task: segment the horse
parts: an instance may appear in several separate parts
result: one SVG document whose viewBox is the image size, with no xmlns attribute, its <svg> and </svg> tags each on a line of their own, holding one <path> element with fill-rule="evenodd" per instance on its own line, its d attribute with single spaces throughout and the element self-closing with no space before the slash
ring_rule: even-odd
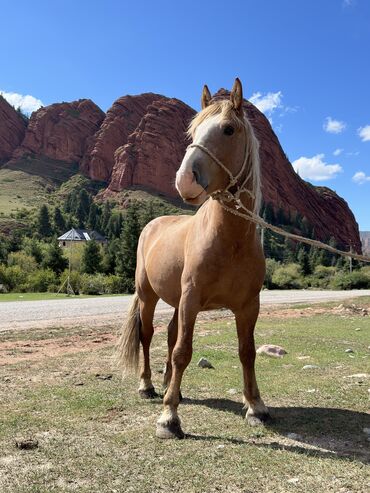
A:
<svg viewBox="0 0 370 493">
<path fill-rule="evenodd" d="M 183 374 L 191 360 L 193 333 L 197 314 L 202 311 L 224 308 L 231 310 L 235 317 L 238 340 L 238 350 L 243 372 L 243 402 L 247 408 L 246 419 L 250 425 L 260 425 L 269 418 L 269 412 L 260 395 L 255 374 L 255 352 L 254 330 L 260 307 L 259 297 L 265 274 L 265 261 L 259 234 L 254 223 L 237 216 L 237 196 L 250 211 L 258 212 L 260 205 L 260 176 L 259 143 L 243 110 L 243 92 L 240 80 L 236 79 L 228 99 L 213 102 L 208 86 L 204 86 L 201 99 L 202 109 L 191 121 L 188 132 L 194 141 L 187 149 L 180 167 L 177 171 L 175 185 L 182 199 L 187 203 L 200 206 L 194 215 L 167 216 L 156 218 L 145 226 L 139 238 L 135 284 L 136 292 L 118 343 L 119 362 L 124 375 L 138 370 L 140 342 L 142 346 L 143 360 L 140 375 L 139 393 L 144 399 L 157 396 L 151 379 L 150 358 L 150 346 L 153 334 L 153 316 L 159 297 L 175 309 L 168 327 L 168 351 L 164 377 L 163 411 L 157 423 L 156 434 L 159 438 L 185 438 L 177 411 L 181 396 L 180 387 Z M 226 210 L 219 198 L 229 196 L 229 204 Z"/>
</svg>

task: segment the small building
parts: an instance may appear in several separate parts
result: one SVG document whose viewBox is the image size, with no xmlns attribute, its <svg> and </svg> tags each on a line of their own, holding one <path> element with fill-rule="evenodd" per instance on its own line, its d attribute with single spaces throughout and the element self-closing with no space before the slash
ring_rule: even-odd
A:
<svg viewBox="0 0 370 493">
<path fill-rule="evenodd" d="M 98 232 L 89 230 L 72 228 L 72 229 L 62 235 L 58 237 L 59 247 L 67 247 L 76 244 L 83 244 L 83 242 L 94 240 L 99 243 L 107 243 L 107 239 Z"/>
</svg>

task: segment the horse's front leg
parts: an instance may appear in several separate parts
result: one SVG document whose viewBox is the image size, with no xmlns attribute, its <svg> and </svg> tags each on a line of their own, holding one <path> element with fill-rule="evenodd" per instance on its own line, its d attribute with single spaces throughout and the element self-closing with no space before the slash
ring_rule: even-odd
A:
<svg viewBox="0 0 370 493">
<path fill-rule="evenodd" d="M 247 422 L 253 426 L 260 425 L 270 417 L 268 410 L 260 396 L 255 374 L 255 360 L 256 354 L 254 338 L 254 330 L 259 311 L 259 296 L 252 302 L 239 311 L 235 312 L 235 316 L 239 343 L 239 356 L 243 367 L 244 389 L 244 396 L 243 400 L 246 406 L 248 406 L 246 417 Z"/>
<path fill-rule="evenodd" d="M 184 438 L 184 434 L 181 428 L 181 424 L 177 412 L 180 396 L 180 390 L 181 382 L 184 371 L 190 362 L 192 355 L 192 343 L 194 326 L 197 314 L 199 310 L 190 300 L 188 297 L 182 297 L 180 301 L 178 316 L 178 335 L 176 343 L 172 353 L 172 373 L 169 385 L 163 401 L 164 407 L 162 414 L 157 423 L 156 435 L 160 438 Z"/>
</svg>

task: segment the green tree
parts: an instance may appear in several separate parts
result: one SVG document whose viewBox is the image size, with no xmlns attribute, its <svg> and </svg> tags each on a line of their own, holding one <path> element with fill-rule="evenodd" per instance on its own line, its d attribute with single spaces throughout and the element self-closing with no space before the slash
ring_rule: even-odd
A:
<svg viewBox="0 0 370 493">
<path fill-rule="evenodd" d="M 121 246 L 116 257 L 116 273 L 125 279 L 132 290 L 134 282 L 136 263 L 136 256 L 138 241 L 141 230 L 140 226 L 138 204 L 135 202 L 129 206 L 124 220 L 121 237 Z"/>
<path fill-rule="evenodd" d="M 43 237 L 50 237 L 53 231 L 52 230 L 48 208 L 44 203 L 39 210 L 37 218 L 37 232 Z"/>
<path fill-rule="evenodd" d="M 66 223 L 63 215 L 59 207 L 55 207 L 53 217 L 54 229 L 55 227 L 55 232 L 60 235 L 66 231 Z"/>
<path fill-rule="evenodd" d="M 68 260 L 63 256 L 63 250 L 59 246 L 57 240 L 53 240 L 48 246 L 46 250 L 45 256 L 42 264 L 44 268 L 48 268 L 55 272 L 58 276 L 66 268 L 68 264 Z"/>
<path fill-rule="evenodd" d="M 89 209 L 89 213 L 87 223 L 88 228 L 94 231 L 98 229 L 98 206 L 93 202 L 92 202 Z"/>
<path fill-rule="evenodd" d="M 302 245 L 299 249 L 297 256 L 297 260 L 300 266 L 301 271 L 304 276 L 310 275 L 312 272 L 310 264 L 308 255 L 305 248 Z"/>
<path fill-rule="evenodd" d="M 101 271 L 102 257 L 100 250 L 99 244 L 94 240 L 92 240 L 87 242 L 84 248 L 81 261 L 82 267 L 82 271 L 87 274 L 94 274 Z"/>
</svg>

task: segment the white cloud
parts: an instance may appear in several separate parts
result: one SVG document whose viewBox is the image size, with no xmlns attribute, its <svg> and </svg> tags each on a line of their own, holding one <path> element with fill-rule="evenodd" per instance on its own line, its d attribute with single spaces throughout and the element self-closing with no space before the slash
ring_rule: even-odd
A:
<svg viewBox="0 0 370 493">
<path fill-rule="evenodd" d="M 255 105 L 260 111 L 269 116 L 278 108 L 282 108 L 282 103 L 281 103 L 283 95 L 281 91 L 274 93 L 270 92 L 264 95 L 260 92 L 256 92 L 252 94 L 252 95 L 248 100 Z"/>
<path fill-rule="evenodd" d="M 23 112 L 29 115 L 30 114 L 38 109 L 43 105 L 42 101 L 30 95 L 22 95 L 17 93 L 11 92 L 0 91 L 0 94 L 16 109 L 20 108 Z"/>
<path fill-rule="evenodd" d="M 338 156 L 342 153 L 344 149 L 340 148 L 337 148 L 333 153 L 334 156 Z"/>
<path fill-rule="evenodd" d="M 319 154 L 309 158 L 303 156 L 296 160 L 292 163 L 293 167 L 298 174 L 304 179 L 312 180 L 317 181 L 325 181 L 336 177 L 338 173 L 342 172 L 342 167 L 338 164 L 328 164 L 323 161 L 325 154 Z"/>
<path fill-rule="evenodd" d="M 363 142 L 368 141 L 370 141 L 370 125 L 366 125 L 365 127 L 360 127 L 358 130 L 358 134 Z"/>
<path fill-rule="evenodd" d="M 338 120 L 332 119 L 330 116 L 326 118 L 326 120 L 323 125 L 323 128 L 326 132 L 336 134 L 342 133 L 345 129 L 346 127 L 346 123 Z"/>
<path fill-rule="evenodd" d="M 352 181 L 360 185 L 361 185 L 367 182 L 370 182 L 370 176 L 366 176 L 366 175 L 364 172 L 360 171 L 358 173 L 357 171 L 353 177 L 352 176 Z"/>
<path fill-rule="evenodd" d="M 356 1 L 354 0 L 342 0 L 342 6 L 345 7 L 350 7 L 355 5 Z"/>
</svg>

